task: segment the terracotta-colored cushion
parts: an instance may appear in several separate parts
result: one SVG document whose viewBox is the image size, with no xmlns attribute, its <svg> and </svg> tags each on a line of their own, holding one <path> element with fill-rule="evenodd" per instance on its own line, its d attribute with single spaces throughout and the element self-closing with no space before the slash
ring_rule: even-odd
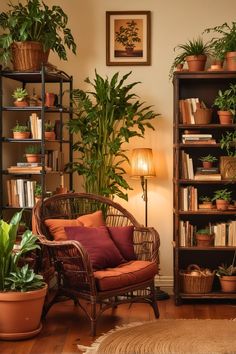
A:
<svg viewBox="0 0 236 354">
<path fill-rule="evenodd" d="M 135 260 L 137 261 L 132 261 L 121 265 L 115 268 L 111 269 L 106 269 L 93 272 L 95 277 L 97 288 L 101 291 L 106 291 L 116 289 L 135 284 L 141 283 L 148 280 L 153 278 L 157 274 L 158 270 L 157 263 L 148 261 L 143 261 Z"/>
<path fill-rule="evenodd" d="M 99 210 L 95 212 L 90 214 L 83 215 L 77 218 L 83 225 L 83 226 L 88 227 L 96 227 L 105 226 L 105 222 L 103 218 L 103 215 L 101 210 Z"/>
<path fill-rule="evenodd" d="M 69 240 L 76 240 L 80 242 L 87 251 L 90 257 L 91 262 L 94 270 L 107 268 L 108 267 L 115 267 L 119 265 L 125 261 L 120 252 L 110 237 L 108 230 L 104 225 L 100 227 L 65 227 L 65 231 Z"/>
<path fill-rule="evenodd" d="M 108 227 L 108 229 L 110 236 L 124 258 L 128 261 L 135 260 L 136 256 L 134 250 L 133 239 L 133 235 L 134 227 L 132 226 L 126 226 L 124 227 Z"/>
<path fill-rule="evenodd" d="M 48 228 L 50 232 L 50 233 L 56 241 L 63 240 L 67 240 L 67 237 L 64 228 L 66 226 L 82 226 L 82 223 L 76 219 L 46 219 L 44 222 L 45 224 Z"/>
</svg>

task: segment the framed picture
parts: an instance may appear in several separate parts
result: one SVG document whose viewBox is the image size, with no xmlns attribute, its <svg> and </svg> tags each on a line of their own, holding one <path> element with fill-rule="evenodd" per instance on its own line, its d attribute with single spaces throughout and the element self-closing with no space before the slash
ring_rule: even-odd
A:
<svg viewBox="0 0 236 354">
<path fill-rule="evenodd" d="M 150 56 L 150 40 L 151 42 L 150 34 L 151 18 L 150 11 L 111 11 L 106 13 L 106 63 L 108 66 L 115 65 L 150 65 L 151 61 Z"/>
</svg>

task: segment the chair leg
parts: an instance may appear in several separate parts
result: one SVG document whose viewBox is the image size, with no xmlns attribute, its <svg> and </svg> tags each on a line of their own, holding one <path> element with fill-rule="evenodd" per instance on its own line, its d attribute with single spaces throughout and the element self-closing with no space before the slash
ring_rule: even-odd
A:
<svg viewBox="0 0 236 354">
<path fill-rule="evenodd" d="M 96 324 L 97 320 L 96 313 L 96 302 L 91 302 L 91 318 L 90 316 L 91 324 L 91 336 L 96 336 Z"/>
<path fill-rule="evenodd" d="M 150 300 L 152 300 L 151 305 L 153 309 L 155 316 L 155 318 L 159 318 L 159 314 L 160 316 L 159 312 L 158 305 L 156 298 L 156 292 L 154 282 L 153 282 L 151 286 L 151 295 L 152 299 Z"/>
</svg>

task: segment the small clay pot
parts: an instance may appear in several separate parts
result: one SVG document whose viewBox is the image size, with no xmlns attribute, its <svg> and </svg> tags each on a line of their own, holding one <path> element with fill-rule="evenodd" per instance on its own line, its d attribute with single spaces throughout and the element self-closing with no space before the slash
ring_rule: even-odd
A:
<svg viewBox="0 0 236 354">
<path fill-rule="evenodd" d="M 217 199 L 216 202 L 216 206 L 217 210 L 227 210 L 229 205 L 229 202 L 225 200 L 221 199 Z"/>
<path fill-rule="evenodd" d="M 55 140 L 55 132 L 54 131 L 50 131 L 50 132 L 45 131 L 44 135 L 46 140 Z"/>
<path fill-rule="evenodd" d="M 221 124 L 232 124 L 233 122 L 233 114 L 229 111 L 217 111 L 219 117 L 220 123 Z"/>
<path fill-rule="evenodd" d="M 200 247 L 206 247 L 213 246 L 214 238 L 214 234 L 208 235 L 210 234 L 198 234 L 197 232 L 195 238 L 196 236 L 197 246 Z"/>
<path fill-rule="evenodd" d="M 16 139 L 20 139 L 18 140 L 25 139 L 29 139 L 30 135 L 30 132 L 13 132 L 13 138 Z"/>
</svg>

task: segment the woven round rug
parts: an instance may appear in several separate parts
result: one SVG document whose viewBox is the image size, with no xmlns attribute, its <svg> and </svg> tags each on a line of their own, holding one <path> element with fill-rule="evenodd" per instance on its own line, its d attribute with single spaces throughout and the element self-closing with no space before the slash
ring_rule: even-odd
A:
<svg viewBox="0 0 236 354">
<path fill-rule="evenodd" d="M 161 319 L 149 322 L 130 324 L 114 330 L 110 331 L 97 339 L 90 347 L 78 346 L 83 353 L 90 354 L 152 354 L 156 353 L 181 354 L 186 353 L 199 354 L 208 353 L 215 354 L 219 353 L 230 354 L 236 353 L 236 320 L 200 320 L 196 319 L 180 320 L 169 320 Z"/>
</svg>

